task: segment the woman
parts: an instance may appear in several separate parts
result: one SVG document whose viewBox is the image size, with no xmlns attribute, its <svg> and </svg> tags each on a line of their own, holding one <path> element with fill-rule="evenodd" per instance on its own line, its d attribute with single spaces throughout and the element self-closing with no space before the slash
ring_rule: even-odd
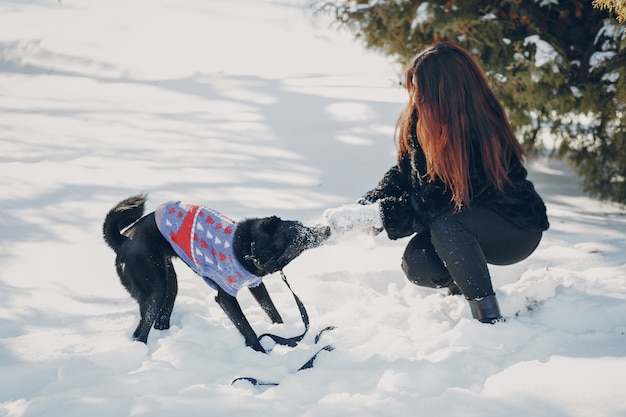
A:
<svg viewBox="0 0 626 417">
<path fill-rule="evenodd" d="M 388 171 L 376 187 L 364 195 L 354 204 L 328 210 L 324 213 L 331 227 L 336 230 L 383 228 L 391 240 L 413 235 L 402 257 L 402 268 L 408 279 L 418 285 L 435 288 L 449 287 L 449 294 L 463 294 L 469 302 L 473 317 L 485 323 L 493 323 L 502 319 L 487 264 L 509 265 L 527 258 L 537 247 L 545 230 L 549 227 L 545 205 L 527 177 L 527 172 L 523 165 L 524 151 L 515 137 L 502 106 L 489 86 L 486 76 L 474 58 L 464 50 L 450 42 L 439 42 L 421 52 L 406 73 L 406 87 L 409 94 L 409 101 L 397 124 L 397 164 Z"/>
</svg>

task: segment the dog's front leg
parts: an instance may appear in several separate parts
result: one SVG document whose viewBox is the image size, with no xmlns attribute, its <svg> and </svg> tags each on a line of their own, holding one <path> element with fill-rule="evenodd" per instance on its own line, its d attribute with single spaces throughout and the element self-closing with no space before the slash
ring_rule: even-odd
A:
<svg viewBox="0 0 626 417">
<path fill-rule="evenodd" d="M 233 297 L 226 293 L 219 287 L 217 296 L 215 298 L 216 301 L 221 307 L 229 318 L 244 337 L 245 339 L 246 345 L 257 351 L 265 353 L 266 352 L 259 342 L 258 337 L 244 315 L 238 302 L 235 297 Z"/>
<path fill-rule="evenodd" d="M 249 289 L 255 299 L 263 309 L 266 313 L 273 323 L 283 323 L 283 319 L 277 310 L 263 282 L 261 284 L 255 287 L 250 287 Z"/>
</svg>

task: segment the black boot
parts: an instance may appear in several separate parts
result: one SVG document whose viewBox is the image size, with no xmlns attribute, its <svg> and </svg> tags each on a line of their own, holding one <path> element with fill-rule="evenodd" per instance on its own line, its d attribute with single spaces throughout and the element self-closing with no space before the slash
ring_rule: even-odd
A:
<svg viewBox="0 0 626 417">
<path fill-rule="evenodd" d="M 448 296 L 461 295 L 462 295 L 462 292 L 455 282 L 453 281 L 448 287 Z"/>
<path fill-rule="evenodd" d="M 500 321 L 504 321 L 504 319 L 501 315 L 498 303 L 495 294 L 483 298 L 472 300 L 468 300 L 473 318 L 478 320 L 483 323 L 488 323 L 493 324 Z"/>
</svg>

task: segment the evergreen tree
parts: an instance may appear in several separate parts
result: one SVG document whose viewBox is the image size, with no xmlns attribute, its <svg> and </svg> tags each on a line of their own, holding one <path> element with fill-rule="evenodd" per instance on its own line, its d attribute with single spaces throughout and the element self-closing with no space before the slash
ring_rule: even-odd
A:
<svg viewBox="0 0 626 417">
<path fill-rule="evenodd" d="M 314 6 L 317 10 L 333 14 L 337 22 L 349 29 L 370 48 L 376 49 L 395 58 L 403 65 L 409 64 L 416 53 L 435 41 L 448 40 L 463 46 L 478 58 L 487 73 L 498 96 L 507 110 L 512 124 L 527 150 L 534 151 L 548 147 L 571 162 L 582 178 L 584 190 L 600 198 L 626 203 L 626 36 L 625 25 L 609 15 L 609 11 L 594 7 L 591 0 L 430 0 L 338 0 L 318 2 Z M 546 143 L 542 138 L 549 137 L 555 143 Z"/>
<path fill-rule="evenodd" d="M 626 22 L 626 0 L 593 0 L 593 6 L 602 9 L 606 9 L 615 12 L 617 15 L 617 20 L 620 22 Z"/>
</svg>

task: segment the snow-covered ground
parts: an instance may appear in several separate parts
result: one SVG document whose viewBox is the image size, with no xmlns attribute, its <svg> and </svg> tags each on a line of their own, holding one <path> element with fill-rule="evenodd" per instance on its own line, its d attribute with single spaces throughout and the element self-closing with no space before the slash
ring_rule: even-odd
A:
<svg viewBox="0 0 626 417">
<path fill-rule="evenodd" d="M 0 271 L 0 416 L 342 416 L 547 416 L 614 417 L 626 415 L 626 365 L 626 220 L 617 208 L 582 196 L 577 179 L 560 161 L 542 160 L 530 163 L 531 176 L 547 204 L 552 225 L 537 251 L 521 264 L 491 269 L 506 323 L 490 326 L 472 320 L 465 300 L 408 284 L 399 268 L 400 257 L 407 240 L 390 241 L 385 237 L 347 235 L 302 255 L 285 269 L 291 285 L 308 308 L 312 331 L 297 348 L 276 347 L 268 356 L 250 350 L 214 301 L 212 290 L 185 267 L 178 267 L 180 287 L 171 330 L 151 332 L 147 346 L 130 340 L 138 315 L 137 307 L 119 283 L 113 268 L 114 254 L 100 238 L 103 216 L 117 201 L 139 192 L 150 192 L 149 209 L 166 200 L 179 199 L 207 204 L 236 219 L 273 214 L 314 224 L 326 208 L 351 202 L 373 186 L 394 161 L 393 125 L 405 99 L 389 61 L 353 42 L 349 34 L 328 28 L 328 17 L 314 17 L 302 0 L 117 0 L 99 1 L 8 0 L 0 3 Z M 303 328 L 292 297 L 277 275 L 265 280 L 287 324 L 271 325 L 246 291 L 239 299 L 256 330 L 293 336 Z M 327 342 L 337 349 L 320 354 L 312 370 L 293 372 Z M 242 375 L 281 383 L 269 389 L 231 381 Z M 328 325 L 337 326 L 315 345 L 313 335 Z"/>
</svg>

